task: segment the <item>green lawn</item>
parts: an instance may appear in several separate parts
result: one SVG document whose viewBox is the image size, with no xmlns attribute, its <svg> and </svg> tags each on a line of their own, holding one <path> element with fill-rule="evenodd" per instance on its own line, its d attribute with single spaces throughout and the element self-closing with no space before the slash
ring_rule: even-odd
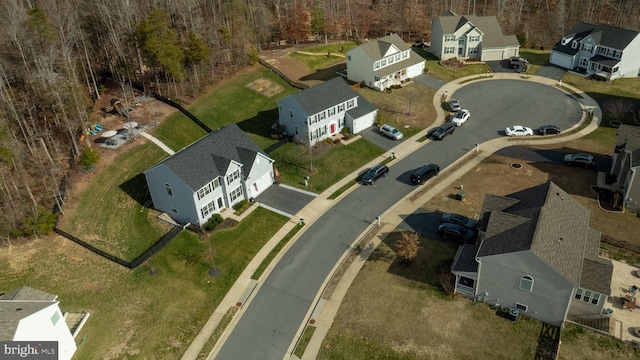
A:
<svg viewBox="0 0 640 360">
<path fill-rule="evenodd" d="M 464 77 L 479 74 L 485 75 L 489 69 L 487 65 L 482 63 L 472 64 L 468 64 L 461 68 L 457 69 L 452 69 L 441 65 L 439 61 L 436 60 L 426 61 L 425 71 L 430 75 L 445 81 L 452 81 Z"/>
<path fill-rule="evenodd" d="M 310 55 L 299 52 L 295 52 L 290 55 L 292 57 L 305 64 L 314 70 L 325 69 L 337 63 L 344 62 L 347 60 L 345 58 L 346 52 L 358 46 L 356 42 L 349 41 L 344 43 L 338 43 L 323 45 L 307 49 L 301 50 L 306 53 L 312 53 L 316 55 Z"/>
</svg>

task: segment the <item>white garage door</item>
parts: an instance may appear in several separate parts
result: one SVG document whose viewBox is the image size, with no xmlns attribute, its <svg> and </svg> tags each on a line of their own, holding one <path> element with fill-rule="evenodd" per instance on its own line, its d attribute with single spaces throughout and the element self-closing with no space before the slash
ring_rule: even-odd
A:
<svg viewBox="0 0 640 360">
<path fill-rule="evenodd" d="M 372 113 L 362 116 L 357 119 L 354 119 L 352 122 L 351 130 L 353 134 L 356 134 L 371 126 L 375 124 L 375 116 L 376 112 L 372 112 Z"/>
<path fill-rule="evenodd" d="M 549 63 L 568 69 L 571 69 L 572 58 L 569 56 L 561 53 L 555 52 L 551 52 Z"/>
<path fill-rule="evenodd" d="M 272 177 L 272 172 L 267 172 L 253 183 L 248 190 L 248 197 L 251 198 L 251 197 L 255 198 L 261 193 L 273 184 Z"/>
<path fill-rule="evenodd" d="M 496 61 L 503 60 L 503 55 L 504 51 L 502 49 L 498 50 L 484 50 L 482 53 L 482 61 Z"/>
</svg>

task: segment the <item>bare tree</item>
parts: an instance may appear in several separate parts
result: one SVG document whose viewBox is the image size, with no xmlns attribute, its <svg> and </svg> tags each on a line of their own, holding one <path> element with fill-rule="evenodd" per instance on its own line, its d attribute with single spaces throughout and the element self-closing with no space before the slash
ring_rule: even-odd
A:
<svg viewBox="0 0 640 360">
<path fill-rule="evenodd" d="M 412 262 L 418 254 L 419 250 L 423 248 L 420 245 L 420 234 L 416 232 L 410 232 L 404 231 L 401 238 L 395 244 L 397 254 L 401 257 L 401 263 L 405 266 L 410 266 Z"/>
</svg>

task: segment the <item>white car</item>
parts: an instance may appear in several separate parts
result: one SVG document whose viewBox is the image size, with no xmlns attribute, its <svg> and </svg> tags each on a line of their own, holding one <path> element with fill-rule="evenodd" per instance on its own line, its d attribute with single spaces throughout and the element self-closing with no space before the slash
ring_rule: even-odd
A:
<svg viewBox="0 0 640 360">
<path fill-rule="evenodd" d="M 529 136 L 533 135 L 533 131 L 531 128 L 518 125 L 514 126 L 505 128 L 505 133 L 506 135 L 511 137 L 516 136 Z"/>
<path fill-rule="evenodd" d="M 461 126 L 468 120 L 470 116 L 470 112 L 466 109 L 462 109 L 456 113 L 451 122 L 457 126 Z"/>
<path fill-rule="evenodd" d="M 392 126 L 387 124 L 383 124 L 379 129 L 382 134 L 394 140 L 398 140 L 403 138 L 403 134 L 398 130 Z"/>
</svg>

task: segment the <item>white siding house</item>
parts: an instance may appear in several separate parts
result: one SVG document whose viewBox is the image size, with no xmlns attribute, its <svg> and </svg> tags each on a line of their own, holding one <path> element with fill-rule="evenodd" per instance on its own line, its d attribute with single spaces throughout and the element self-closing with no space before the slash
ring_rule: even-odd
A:
<svg viewBox="0 0 640 360">
<path fill-rule="evenodd" d="M 59 307 L 57 296 L 25 286 L 0 296 L 0 341 L 27 341 L 32 342 L 57 341 L 58 359 L 63 360 L 71 360 L 77 348 L 72 334 Z"/>
<path fill-rule="evenodd" d="M 231 124 L 209 134 L 144 172 L 154 208 L 168 214 L 177 222 L 183 224 L 190 223 L 201 227 L 214 214 L 224 210 L 243 200 L 249 200 L 257 196 L 274 183 L 273 161 L 235 124 Z"/>
<path fill-rule="evenodd" d="M 347 76 L 348 80 L 358 83 L 364 83 L 365 86 L 382 91 L 394 85 L 399 85 L 406 81 L 423 73 L 425 65 L 425 60 L 408 46 L 397 34 L 394 33 L 389 35 L 361 45 L 347 52 Z"/>
<path fill-rule="evenodd" d="M 520 45 L 515 35 L 504 35 L 498 22 L 496 16 L 458 15 L 452 12 L 447 12 L 432 21 L 430 52 L 441 60 L 445 60 L 453 58 L 466 59 L 474 59 L 484 61 L 497 61 L 507 59 L 513 56 L 518 56 Z"/>
<path fill-rule="evenodd" d="M 576 317 L 603 313 L 604 307 L 611 292 L 611 278 L 613 266 L 610 260 L 599 257 L 600 233 L 589 227 L 590 212 L 555 184 L 551 182 L 504 197 L 487 194 L 483 203 L 482 216 L 479 223 L 480 233 L 477 243 L 463 245 L 456 254 L 451 272 L 456 276 L 455 292 L 503 308 L 518 309 L 520 313 L 555 326 L 561 326 L 569 315 Z"/>
<path fill-rule="evenodd" d="M 342 78 L 338 77 L 326 82 L 306 89 L 286 97 L 278 101 L 279 123 L 289 135 L 293 136 L 301 142 L 311 146 L 332 136 L 341 133 L 346 126 L 353 135 L 376 123 L 377 109 L 370 103 L 351 88 L 346 83 Z"/>
<path fill-rule="evenodd" d="M 551 52 L 549 62 L 555 65 L 571 70 L 577 70 L 588 75 L 594 75 L 611 80 L 623 77 L 638 77 L 640 73 L 640 37 L 638 32 L 626 29 L 614 27 L 607 25 L 597 25 L 581 22 L 574 26 L 554 47 Z"/>
</svg>

